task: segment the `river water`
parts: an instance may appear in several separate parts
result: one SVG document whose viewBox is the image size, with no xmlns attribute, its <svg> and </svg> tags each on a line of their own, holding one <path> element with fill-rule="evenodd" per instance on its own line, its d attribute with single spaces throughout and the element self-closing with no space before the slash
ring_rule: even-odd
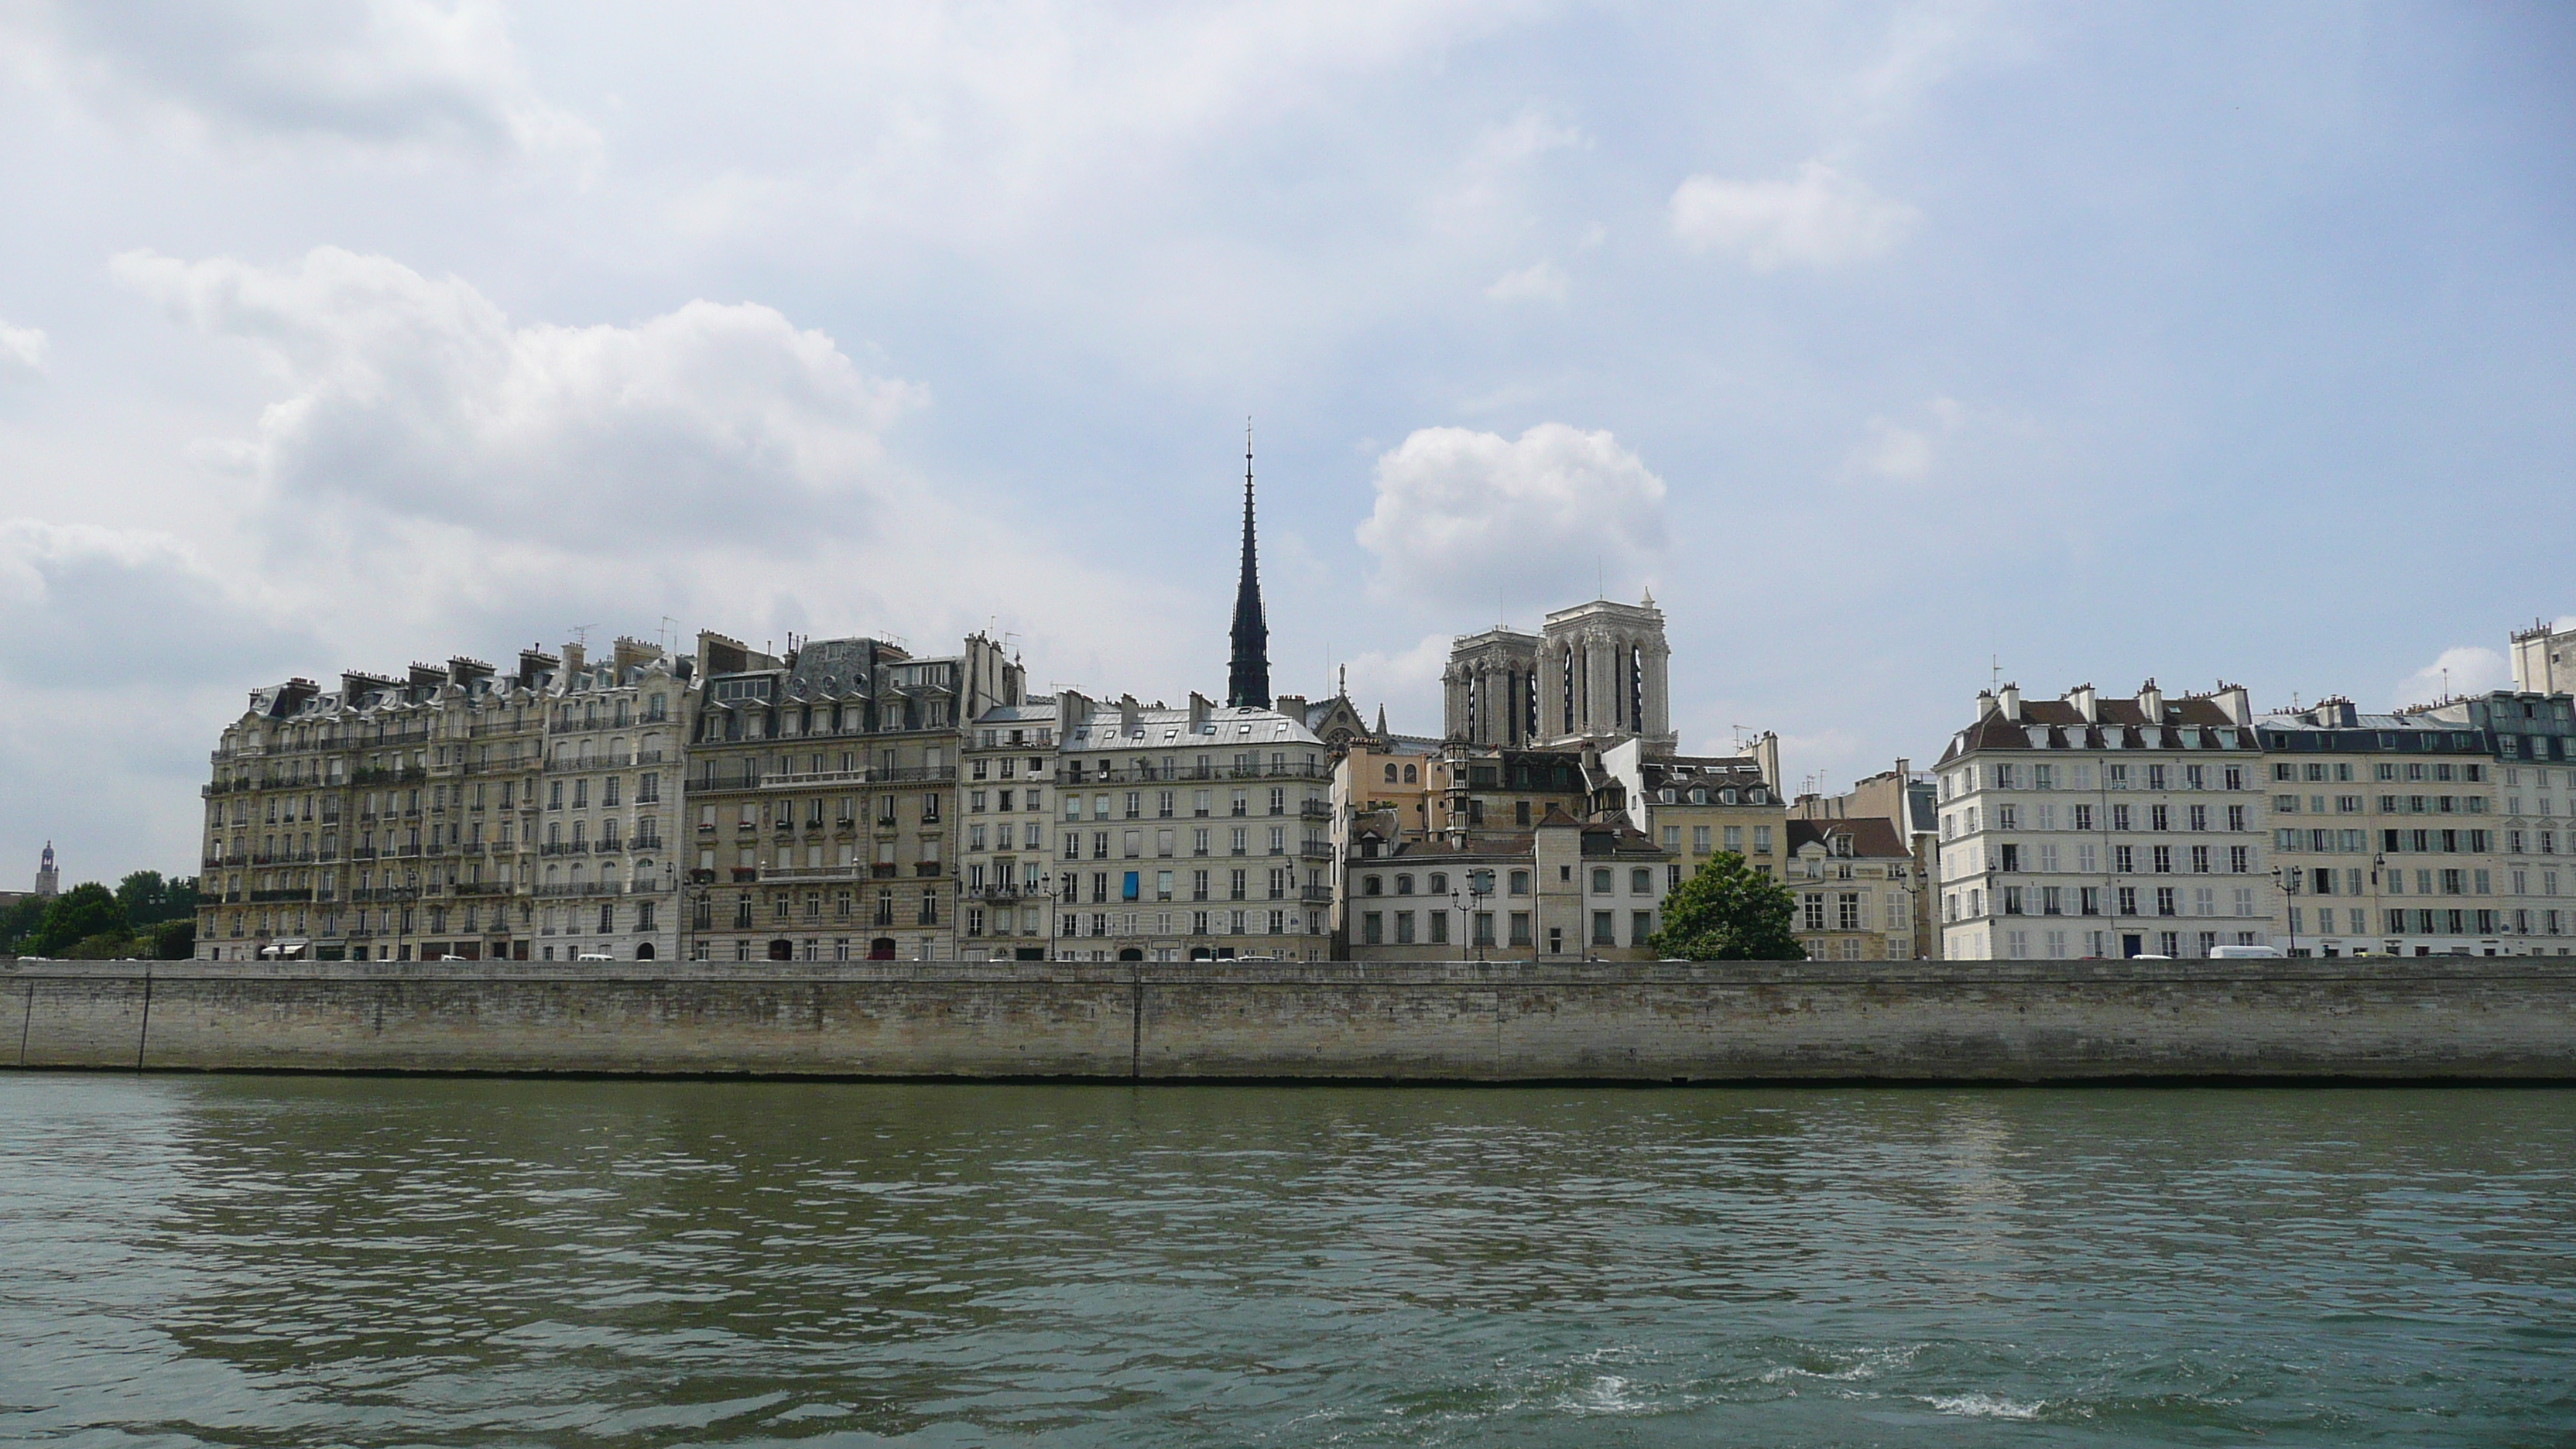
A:
<svg viewBox="0 0 2576 1449">
<path fill-rule="evenodd" d="M 1773 1445 L 2576 1444 L 2576 1091 L 2549 1089 L 1513 1089 L 746 1083 L 0 1075 L 0 1440 L 80 1445 L 1255 1444 Z"/>
</svg>

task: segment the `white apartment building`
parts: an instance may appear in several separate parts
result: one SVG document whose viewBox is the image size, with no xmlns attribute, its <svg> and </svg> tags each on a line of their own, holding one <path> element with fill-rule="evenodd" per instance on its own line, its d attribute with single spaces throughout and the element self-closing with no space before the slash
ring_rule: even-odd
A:
<svg viewBox="0 0 2576 1449">
<path fill-rule="evenodd" d="M 2264 847 L 2269 844 L 2261 754 L 2247 696 L 2239 686 L 2169 701 L 2150 680 L 2133 699 L 2103 698 L 2085 685 L 2054 701 L 2024 703 L 2016 685 L 1978 695 L 1978 719 L 1952 738 L 1938 766 L 1942 945 L 1948 959 L 2057 959 L 2136 956 L 2205 957 L 2220 945 L 2272 945 L 2277 891 Z"/>
<path fill-rule="evenodd" d="M 1055 773 L 1058 960 L 1163 961 L 1262 958 L 1317 960 L 1328 955 L 1330 765 L 1324 743 L 1300 720 L 1266 707 L 1218 707 L 1194 693 L 1186 709 L 1140 705 L 1133 697 L 1095 702 L 1068 690 L 1058 695 L 1059 739 Z"/>
</svg>

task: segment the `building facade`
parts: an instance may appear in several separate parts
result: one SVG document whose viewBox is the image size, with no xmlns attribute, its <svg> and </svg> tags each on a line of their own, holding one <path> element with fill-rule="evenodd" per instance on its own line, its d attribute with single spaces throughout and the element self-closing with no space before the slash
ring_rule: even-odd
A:
<svg viewBox="0 0 2576 1449">
<path fill-rule="evenodd" d="M 1785 881 L 1795 901 L 1792 929 L 1809 960 L 1910 960 L 1918 956 L 1914 934 L 1918 901 L 1925 884 L 1916 874 L 1914 853 L 1891 821 L 1867 816 L 1838 819 L 1792 818 L 1783 826 L 1788 856 Z"/>
<path fill-rule="evenodd" d="M 302 677 L 252 692 L 248 710 L 224 731 L 210 762 L 196 953 L 203 959 L 299 958 L 337 960 L 530 959 L 535 917 L 527 887 L 549 693 L 557 686 L 557 658 L 531 649 L 511 677 L 469 657 L 412 666 L 404 678 L 351 672 L 331 692 Z"/>
<path fill-rule="evenodd" d="M 957 947 L 964 960 L 1049 960 L 1055 955 L 1057 928 L 1052 782 L 1055 772 L 1060 707 L 1080 698 L 1069 694 L 988 707 L 974 722 L 961 750 L 966 776 L 961 785 L 962 808 Z"/>
<path fill-rule="evenodd" d="M 1451 831 L 1442 836 L 1381 838 L 1372 827 L 1359 831 L 1357 853 L 1345 863 L 1351 936 L 1347 955 L 1357 961 L 1499 959 L 1546 962 L 1655 959 L 1650 937 L 1658 930 L 1672 862 L 1643 833 L 1615 818 L 1581 822 L 1561 809 L 1549 809 L 1527 830 Z"/>
<path fill-rule="evenodd" d="M 2246 695 L 2239 687 L 2169 701 L 2151 680 L 2131 699 L 2099 697 L 2088 684 L 2055 701 L 2024 703 L 2016 686 L 1979 694 L 1977 719 L 1953 737 L 1939 763 L 1942 955 L 1950 959 L 2063 959 L 2075 957 L 2204 957 L 2220 945 L 2271 945 L 2277 897 L 2261 748 Z"/>
<path fill-rule="evenodd" d="M 662 646 L 620 637 L 604 661 L 590 661 L 581 645 L 566 645 L 558 688 L 547 698 L 541 807 L 535 819 L 534 930 L 538 959 L 597 960 L 677 959 L 681 941 L 680 868 L 672 853 L 685 804 L 681 744 L 688 738 L 692 693 Z M 468 849 L 493 837 L 501 822 L 480 819 L 494 786 L 477 779 L 461 786 L 471 802 L 463 827 Z"/>
<path fill-rule="evenodd" d="M 1649 756 L 1642 740 L 1630 739 L 1603 753 L 1602 769 L 1618 787 L 1618 799 L 1630 822 L 1669 856 L 1668 885 L 1678 886 L 1720 853 L 1735 853 L 1767 879 L 1785 879 L 1788 813 L 1777 788 L 1777 737 L 1765 734 L 1750 755 L 1722 757 Z"/>
<path fill-rule="evenodd" d="M 1184 709 L 1141 704 L 1131 696 L 1096 702 L 1068 692 L 1059 695 L 1056 884 L 1059 959 L 1113 961 L 1264 959 L 1317 960 L 1328 955 L 1331 848 L 1328 837 L 1331 768 L 1324 744 L 1298 720 L 1266 707 L 1218 707 L 1194 693 Z"/>
</svg>

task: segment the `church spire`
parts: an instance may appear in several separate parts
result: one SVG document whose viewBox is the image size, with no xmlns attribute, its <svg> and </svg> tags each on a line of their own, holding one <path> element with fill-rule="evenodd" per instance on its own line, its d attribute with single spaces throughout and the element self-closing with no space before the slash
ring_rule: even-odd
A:
<svg viewBox="0 0 2576 1449">
<path fill-rule="evenodd" d="M 1247 418 L 1243 532 L 1239 582 L 1231 632 L 1232 648 L 1228 693 L 1228 705 L 1269 708 L 1271 701 L 1267 655 L 1268 634 L 1259 591 L 1255 541 L 1251 422 Z"/>
</svg>

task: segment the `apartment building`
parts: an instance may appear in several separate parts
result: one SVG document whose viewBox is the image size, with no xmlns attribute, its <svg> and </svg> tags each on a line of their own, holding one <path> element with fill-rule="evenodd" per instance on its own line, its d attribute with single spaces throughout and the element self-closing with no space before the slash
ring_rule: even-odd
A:
<svg viewBox="0 0 2576 1449">
<path fill-rule="evenodd" d="M 1649 756 L 1643 740 L 1625 740 L 1601 754 L 1601 772 L 1618 787 L 1616 797 L 1629 822 L 1666 854 L 1668 888 L 1695 874 L 1717 853 L 1734 852 L 1767 878 L 1785 879 L 1788 813 L 1777 787 L 1777 736 L 1766 731 L 1749 755 L 1720 757 Z"/>
<path fill-rule="evenodd" d="M 1810 960 L 1911 960 L 1918 955 L 1915 942 L 1916 902 L 1926 886 L 1916 873 L 1914 852 L 1891 820 L 1862 816 L 1839 819 L 1790 818 L 1783 826 L 1787 856 L 1784 880 L 1794 899 L 1792 930 Z"/>
<path fill-rule="evenodd" d="M 2219 945 L 2270 945 L 2277 898 L 2261 749 L 2245 690 L 2235 687 L 2168 700 L 2150 679 L 2133 698 L 2101 697 L 2087 684 L 2054 701 L 2024 702 L 2016 685 L 1978 694 L 1976 720 L 1953 736 L 1938 764 L 1942 953 L 1947 959 L 2206 956 Z"/>
<path fill-rule="evenodd" d="M 989 638 L 969 635 L 959 656 L 915 658 L 898 642 L 875 638 L 798 640 L 774 657 L 712 633 L 701 633 L 695 674 L 701 681 L 686 772 L 695 839 L 688 891 L 690 955 L 701 960 L 950 959 L 954 952 L 953 847 L 961 721 L 1019 696 L 1022 673 Z"/>
<path fill-rule="evenodd" d="M 1792 812 L 1799 819 L 1818 821 L 1869 819 L 1885 821 L 1913 854 L 1911 873 L 1915 917 L 1910 929 L 1917 958 L 1939 959 L 1938 894 L 1931 884 L 1940 879 L 1938 786 L 1931 774 L 1913 771 L 1910 760 L 1899 757 L 1892 769 L 1857 780 L 1850 790 L 1834 795 L 1805 794 L 1793 801 Z"/>
<path fill-rule="evenodd" d="M 1057 926 L 1052 784 L 1061 708 L 1071 701 L 1064 697 L 1033 697 L 1019 703 L 991 706 L 974 719 L 964 744 L 957 947 L 964 960 L 1045 960 L 1053 958 Z"/>
<path fill-rule="evenodd" d="M 1267 707 L 1219 707 L 1194 693 L 1185 708 L 1141 704 L 1132 696 L 1096 702 L 1067 690 L 1058 695 L 1056 903 L 1059 959 L 1125 961 L 1324 958 L 1328 951 L 1327 914 L 1331 902 L 1327 747 L 1300 720 Z"/>
<path fill-rule="evenodd" d="M 2542 954 L 2557 958 L 2570 953 L 2576 934 L 2576 819 L 2576 696 L 2517 688 L 2438 704 L 2420 714 L 2438 727 L 2477 732 L 2495 753 L 2487 771 L 2496 797 L 2496 924 L 2495 955 Z M 2488 941 L 2480 940 L 2475 954 L 2488 954 Z M 2576 642 L 2576 634 L 2561 634 L 2561 642 Z"/>
<path fill-rule="evenodd" d="M 533 650 L 522 654 L 516 676 L 497 676 L 487 663 L 459 656 L 442 666 L 415 663 L 403 678 L 350 671 L 332 691 L 302 677 L 252 691 L 247 711 L 221 733 L 207 787 L 197 954 L 204 959 L 290 958 L 340 960 L 529 959 L 534 910 L 524 891 L 529 864 L 526 812 L 533 806 L 555 658 Z"/>
<path fill-rule="evenodd" d="M 541 960 L 675 960 L 680 945 L 680 867 L 672 854 L 684 806 L 681 744 L 687 737 L 692 696 L 683 673 L 660 645 L 619 637 L 606 661 L 590 661 L 582 645 L 565 645 L 558 689 L 547 699 L 542 801 L 531 818 L 537 838 L 533 883 L 535 952 Z M 471 792 L 466 824 L 469 848 L 507 831 L 507 822 L 481 819 L 494 787 L 480 780 L 459 787 Z"/>
<path fill-rule="evenodd" d="M 1492 959 L 1554 961 L 1655 959 L 1650 938 L 1659 927 L 1671 860 L 1640 831 L 1616 818 L 1582 821 L 1551 807 L 1528 830 L 1450 831 L 1441 836 L 1381 835 L 1377 826 L 1362 826 L 1345 870 L 1350 959 L 1362 961 Z"/>
</svg>

